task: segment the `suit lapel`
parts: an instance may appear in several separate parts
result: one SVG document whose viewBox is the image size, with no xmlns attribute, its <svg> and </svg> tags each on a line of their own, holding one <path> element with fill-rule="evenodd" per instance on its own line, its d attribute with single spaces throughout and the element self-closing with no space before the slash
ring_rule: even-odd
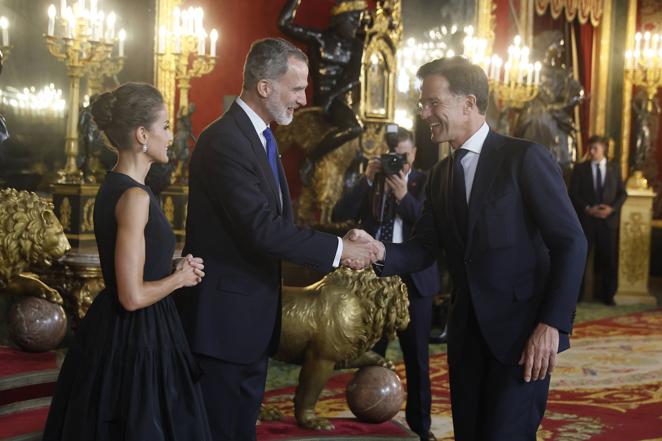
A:
<svg viewBox="0 0 662 441">
<path fill-rule="evenodd" d="M 245 112 L 235 101 L 229 109 L 240 129 L 250 142 L 251 147 L 256 158 L 259 166 L 262 172 L 263 178 L 268 184 L 271 190 L 272 196 L 274 198 L 278 212 L 282 212 L 280 205 L 280 198 L 276 184 L 267 158 L 265 149 L 256 131 L 254 126 Z"/>
<path fill-rule="evenodd" d="M 292 210 L 288 184 L 284 170 L 281 160 L 280 154 L 279 153 L 277 162 L 279 173 L 279 178 L 282 197 L 282 205 L 280 208 L 280 212 L 285 218 L 289 219 L 293 219 L 293 215 Z"/>
<path fill-rule="evenodd" d="M 467 253 L 471 246 L 473 239 L 473 233 L 478 217 L 481 212 L 492 184 L 500 168 L 503 156 L 502 146 L 504 142 L 503 137 L 490 130 L 482 148 L 479 158 L 472 186 L 468 207 L 467 245 L 465 249 Z"/>
</svg>

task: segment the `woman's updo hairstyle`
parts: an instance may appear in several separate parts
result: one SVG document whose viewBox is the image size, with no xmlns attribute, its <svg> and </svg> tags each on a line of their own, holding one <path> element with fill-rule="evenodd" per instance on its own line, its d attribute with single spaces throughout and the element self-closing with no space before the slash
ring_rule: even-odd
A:
<svg viewBox="0 0 662 441">
<path fill-rule="evenodd" d="M 156 121 L 158 111 L 162 108 L 164 101 L 162 94 L 152 85 L 145 83 L 130 82 L 122 85 L 113 90 L 99 94 L 91 105 L 91 111 L 98 128 L 104 132 L 115 149 L 128 149 L 132 146 L 131 132 L 140 126 L 148 128 Z"/>
</svg>

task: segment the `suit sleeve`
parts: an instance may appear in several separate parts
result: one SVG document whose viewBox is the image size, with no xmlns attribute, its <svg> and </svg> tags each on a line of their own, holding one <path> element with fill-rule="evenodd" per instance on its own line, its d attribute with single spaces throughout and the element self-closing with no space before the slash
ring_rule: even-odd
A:
<svg viewBox="0 0 662 441">
<path fill-rule="evenodd" d="M 332 235 L 296 226 L 292 221 L 281 216 L 270 207 L 269 202 L 260 185 L 261 179 L 255 158 L 249 144 L 239 136 L 225 132 L 215 134 L 203 148 L 201 159 L 205 184 L 215 210 L 219 212 L 220 217 L 228 220 L 239 242 L 243 243 L 253 252 L 311 267 L 321 272 L 330 272 L 338 244 L 338 238 Z"/>
<path fill-rule="evenodd" d="M 370 187 L 365 176 L 364 176 L 356 182 L 354 186 L 349 189 L 336 204 L 332 212 L 332 220 L 335 222 L 340 222 L 349 220 L 358 221 L 363 207 L 367 206 L 368 202 Z"/>
<path fill-rule="evenodd" d="M 427 186 L 425 193 L 426 197 L 422 210 L 422 214 L 415 224 L 411 238 L 406 242 L 398 244 L 385 244 L 386 250 L 386 258 L 380 276 L 384 276 L 410 274 L 424 270 L 434 263 L 441 248 L 442 242 L 441 232 L 439 231 L 432 206 L 431 186 Z"/>
<path fill-rule="evenodd" d="M 520 177 L 520 186 L 526 207 L 538 226 L 550 255 L 550 272 L 540 312 L 539 321 L 554 327 L 561 331 L 569 334 L 572 329 L 572 322 L 586 261 L 587 243 L 576 214 L 571 204 L 558 166 L 549 152 L 539 145 L 535 144 L 528 148 L 524 156 Z"/>
<path fill-rule="evenodd" d="M 404 222 L 411 224 L 415 223 L 421 215 L 424 203 L 423 202 L 426 192 L 424 187 L 424 191 L 420 191 L 418 198 L 413 195 L 411 191 L 408 191 L 403 199 L 399 203 L 396 208 L 396 213 L 402 218 Z M 422 184 L 425 185 L 425 179 L 422 179 Z"/>
</svg>

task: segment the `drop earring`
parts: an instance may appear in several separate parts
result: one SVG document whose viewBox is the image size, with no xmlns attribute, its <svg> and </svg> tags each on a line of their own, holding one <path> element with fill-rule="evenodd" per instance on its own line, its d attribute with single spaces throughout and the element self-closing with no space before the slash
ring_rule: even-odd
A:
<svg viewBox="0 0 662 441">
<path fill-rule="evenodd" d="M 142 147 L 142 151 L 143 153 L 147 153 L 148 149 L 148 146 L 146 142 Z"/>
</svg>

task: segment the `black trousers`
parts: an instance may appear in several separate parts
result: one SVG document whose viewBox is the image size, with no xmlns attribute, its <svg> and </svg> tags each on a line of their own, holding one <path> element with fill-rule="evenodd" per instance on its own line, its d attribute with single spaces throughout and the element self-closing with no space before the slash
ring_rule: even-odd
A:
<svg viewBox="0 0 662 441">
<path fill-rule="evenodd" d="M 407 328 L 403 331 L 398 332 L 398 336 L 403 355 L 405 365 L 407 398 L 405 415 L 408 426 L 423 439 L 427 439 L 427 435 L 430 430 L 431 420 L 431 389 L 429 369 L 429 342 L 431 323 L 433 296 L 421 297 L 410 279 L 404 278 L 409 294 L 409 303 L 410 322 Z M 382 338 L 372 350 L 384 356 L 388 342 L 387 338 Z"/>
<path fill-rule="evenodd" d="M 594 297 L 606 303 L 612 302 L 617 289 L 617 284 L 618 268 L 617 264 L 618 252 L 618 229 L 609 227 L 605 221 L 601 219 L 590 219 L 584 226 L 589 248 L 594 250 L 594 273 L 600 277 L 595 277 L 595 284 Z"/>
<path fill-rule="evenodd" d="M 449 369 L 451 401 L 455 441 L 535 441 L 537 431 L 545 411 L 550 379 L 549 375 L 543 380 L 527 383 L 523 379 L 523 366 L 503 364 L 493 356 L 482 335 L 472 306 L 470 306 L 463 334 L 457 335 L 449 331 Z"/>
<path fill-rule="evenodd" d="M 213 441 L 256 441 L 256 424 L 265 388 L 268 362 L 268 358 L 266 354 L 254 363 L 246 365 L 237 364 L 202 355 L 196 353 L 196 358 L 204 373 L 201 379 L 201 385 Z"/>
</svg>

